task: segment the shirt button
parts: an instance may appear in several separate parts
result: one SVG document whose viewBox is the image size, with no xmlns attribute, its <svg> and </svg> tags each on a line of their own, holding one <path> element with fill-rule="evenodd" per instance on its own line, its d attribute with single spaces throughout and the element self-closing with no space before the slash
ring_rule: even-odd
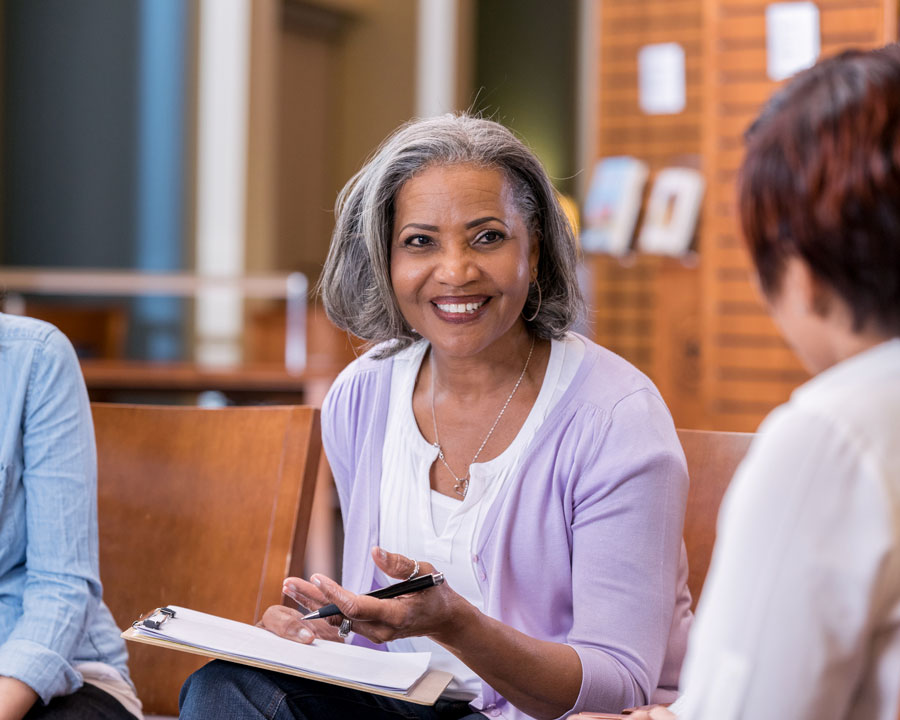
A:
<svg viewBox="0 0 900 720">
<path fill-rule="evenodd" d="M 475 563 L 477 563 L 479 559 L 477 554 L 473 554 L 472 557 L 472 561 Z"/>
<path fill-rule="evenodd" d="M 486 580 L 487 577 L 485 572 L 483 571 L 482 570 L 479 574 L 479 578 L 483 581 Z"/>
</svg>

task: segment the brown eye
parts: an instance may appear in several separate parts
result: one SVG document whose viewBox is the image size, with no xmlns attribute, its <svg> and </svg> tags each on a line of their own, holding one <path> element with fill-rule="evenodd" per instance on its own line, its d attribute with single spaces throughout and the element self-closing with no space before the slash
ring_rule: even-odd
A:
<svg viewBox="0 0 900 720">
<path fill-rule="evenodd" d="M 479 235 L 477 239 L 479 243 L 490 245 L 499 242 L 504 239 L 505 236 L 500 232 L 496 230 L 487 230 Z"/>
</svg>

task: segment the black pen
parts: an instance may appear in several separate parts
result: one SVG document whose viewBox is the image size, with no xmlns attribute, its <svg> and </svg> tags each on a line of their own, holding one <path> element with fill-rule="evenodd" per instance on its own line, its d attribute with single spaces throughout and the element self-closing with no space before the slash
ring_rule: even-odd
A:
<svg viewBox="0 0 900 720">
<path fill-rule="evenodd" d="M 387 599 L 414 592 L 424 590 L 442 584 L 444 580 L 443 573 L 436 573 L 423 575 L 366 593 L 367 596 L 382 599 Z M 317 619 L 341 614 L 341 610 L 335 604 L 329 604 L 303 616 L 303 620 Z"/>
</svg>

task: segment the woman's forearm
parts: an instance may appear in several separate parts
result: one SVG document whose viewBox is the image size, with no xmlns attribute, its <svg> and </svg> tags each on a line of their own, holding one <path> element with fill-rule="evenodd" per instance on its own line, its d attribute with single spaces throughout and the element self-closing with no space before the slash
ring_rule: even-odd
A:
<svg viewBox="0 0 900 720">
<path fill-rule="evenodd" d="M 21 720 L 37 700 L 37 695 L 32 688 L 18 680 L 8 677 L 0 677 L 0 720 Z"/>
<path fill-rule="evenodd" d="M 557 718 L 573 707 L 579 695 L 582 679 L 581 661 L 574 649 L 568 645 L 535 639 L 482 613 L 464 600 L 455 611 L 454 622 L 432 638 L 459 658 L 497 692 L 522 711 L 535 718 Z"/>
</svg>

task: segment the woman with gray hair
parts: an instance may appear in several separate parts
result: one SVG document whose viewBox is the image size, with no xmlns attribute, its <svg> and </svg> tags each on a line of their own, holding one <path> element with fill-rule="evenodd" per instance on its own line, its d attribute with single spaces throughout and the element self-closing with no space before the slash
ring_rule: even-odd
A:
<svg viewBox="0 0 900 720">
<path fill-rule="evenodd" d="M 461 718 L 465 717 L 554 718 L 585 707 L 614 709 L 665 697 L 675 688 L 690 614 L 680 536 L 687 489 L 686 467 L 670 415 L 652 382 L 622 359 L 567 330 L 583 308 L 575 277 L 575 240 L 545 171 L 532 153 L 503 126 L 485 119 L 449 115 L 410 123 L 397 130 L 344 189 L 337 202 L 336 226 L 320 285 L 326 311 L 336 325 L 373 343 L 370 351 L 349 366 L 333 385 L 323 406 L 323 440 L 338 490 L 345 528 L 342 583 L 320 575 L 285 579 L 285 593 L 309 609 L 335 603 L 343 616 L 304 622 L 292 608 L 272 607 L 264 614 L 264 627 L 302 643 L 318 638 L 380 644 L 390 651 L 430 651 L 433 666 L 453 672 L 454 680 L 438 705 L 428 707 L 216 661 L 190 677 L 182 692 L 182 718 L 218 716 L 286 718 Z M 447 581 L 427 590 L 389 600 L 362 594 L 417 574 L 441 571 Z"/>
</svg>

